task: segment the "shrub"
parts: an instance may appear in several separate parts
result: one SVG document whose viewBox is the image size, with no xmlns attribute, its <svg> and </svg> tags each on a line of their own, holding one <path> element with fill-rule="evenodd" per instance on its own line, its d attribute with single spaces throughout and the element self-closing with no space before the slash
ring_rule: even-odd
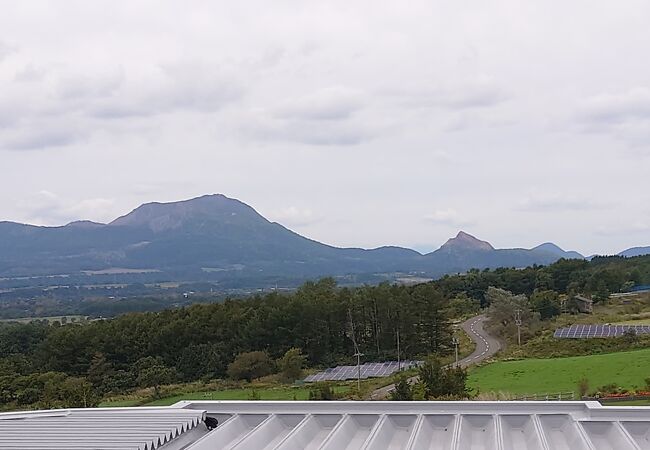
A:
<svg viewBox="0 0 650 450">
<path fill-rule="evenodd" d="M 228 365 L 228 373 L 229 377 L 235 380 L 246 380 L 250 382 L 253 379 L 262 377 L 268 375 L 273 372 L 273 365 L 272 361 L 266 353 L 261 351 L 256 351 L 252 352 L 242 353 L 237 356 L 233 362 Z"/>
<path fill-rule="evenodd" d="M 323 401 L 336 400 L 337 397 L 330 384 L 328 383 L 314 383 L 309 393 L 309 400 L 319 400 Z"/>
<path fill-rule="evenodd" d="M 589 390 L 589 382 L 587 378 L 583 377 L 578 382 L 577 388 L 580 398 L 584 397 L 588 394 Z"/>
<path fill-rule="evenodd" d="M 278 364 L 284 381 L 293 382 L 302 377 L 302 371 L 306 360 L 306 356 L 304 356 L 299 348 L 290 348 L 279 361 Z"/>
<path fill-rule="evenodd" d="M 401 376 L 399 382 L 395 385 L 395 389 L 390 392 L 390 399 L 396 401 L 409 401 L 413 400 L 413 390 L 406 376 Z"/>
</svg>

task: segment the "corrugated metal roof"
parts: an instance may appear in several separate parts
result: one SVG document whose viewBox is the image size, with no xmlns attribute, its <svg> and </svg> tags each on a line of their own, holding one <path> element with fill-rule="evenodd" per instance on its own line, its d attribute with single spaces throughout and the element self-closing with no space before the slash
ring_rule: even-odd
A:
<svg viewBox="0 0 650 450">
<path fill-rule="evenodd" d="M 138 450 L 155 450 L 173 440 L 203 422 L 205 416 L 203 410 L 166 408 L 106 408 L 39 411 L 19 413 L 0 413 L 0 449 L 7 450 L 73 449 Z"/>
<path fill-rule="evenodd" d="M 293 450 L 428 450 L 433 449 L 448 450 L 650 450 L 650 407 L 604 407 L 595 402 L 267 402 L 198 401 L 179 403 L 171 407 L 69 410 L 0 414 L 0 449 L 57 449 L 220 450 L 256 450 L 260 449 Z M 206 414 L 219 420 L 219 426 L 210 432 L 201 424 Z"/>
<path fill-rule="evenodd" d="M 221 423 L 217 428 L 187 447 L 188 450 L 239 449 L 316 450 L 398 449 L 409 450 L 447 449 L 454 450 L 598 450 L 602 449 L 629 450 L 650 449 L 650 407 L 602 407 L 598 402 L 182 402 L 174 406 L 206 410 L 208 415 L 217 417 Z"/>
</svg>

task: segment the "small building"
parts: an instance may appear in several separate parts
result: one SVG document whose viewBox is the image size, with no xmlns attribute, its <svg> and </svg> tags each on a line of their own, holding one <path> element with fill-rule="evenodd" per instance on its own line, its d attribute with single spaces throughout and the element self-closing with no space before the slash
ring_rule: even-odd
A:
<svg viewBox="0 0 650 450">
<path fill-rule="evenodd" d="M 593 313 L 593 300 L 582 295 L 576 295 L 574 298 L 576 304 L 579 312 L 589 314 Z"/>
</svg>

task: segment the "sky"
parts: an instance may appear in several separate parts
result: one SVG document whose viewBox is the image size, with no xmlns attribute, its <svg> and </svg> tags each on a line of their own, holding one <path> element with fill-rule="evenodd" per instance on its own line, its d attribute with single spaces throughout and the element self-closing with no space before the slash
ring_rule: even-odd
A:
<svg viewBox="0 0 650 450">
<path fill-rule="evenodd" d="M 54 226 L 80 219 L 107 222 L 146 202 L 179 200 L 217 192 L 246 202 L 266 217 L 311 238 L 334 245 L 369 247 L 397 245 L 432 251 L 462 229 L 499 247 L 531 247 L 547 240 L 584 254 L 615 253 L 632 246 L 650 245 L 650 57 L 650 3 L 644 0 L 523 2 L 514 0 L 474 1 L 237 1 L 0 1 L 0 219 Z"/>
</svg>

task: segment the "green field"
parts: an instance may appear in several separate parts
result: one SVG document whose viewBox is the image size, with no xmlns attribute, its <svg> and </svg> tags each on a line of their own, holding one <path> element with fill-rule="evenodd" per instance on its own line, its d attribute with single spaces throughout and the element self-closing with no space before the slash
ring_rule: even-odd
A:
<svg viewBox="0 0 650 450">
<path fill-rule="evenodd" d="M 212 391 L 193 392 L 176 395 L 145 403 L 135 400 L 129 400 L 109 401 L 101 403 L 100 406 L 106 407 L 141 406 L 166 406 L 171 405 L 182 400 L 249 400 L 253 389 L 259 396 L 260 400 L 309 400 L 309 389 L 304 387 L 295 388 L 293 387 L 278 387 L 274 388 L 252 389 L 253 388 L 244 389 L 231 389 Z M 333 390 L 338 393 L 342 393 L 349 390 L 349 386 L 334 386 Z"/>
<path fill-rule="evenodd" d="M 515 394 L 539 394 L 577 391 L 577 381 L 583 377 L 589 379 L 590 391 L 604 385 L 614 383 L 625 389 L 644 388 L 646 379 L 650 374 L 650 349 L 635 351 L 576 357 L 549 359 L 536 359 L 496 362 L 472 370 L 469 375 L 468 384 L 482 393 L 493 392 L 507 392 Z"/>
<path fill-rule="evenodd" d="M 621 325 L 650 325 L 650 318 L 646 318 L 644 319 L 636 319 L 624 321 L 619 321 L 614 323 L 614 324 Z"/>
</svg>

